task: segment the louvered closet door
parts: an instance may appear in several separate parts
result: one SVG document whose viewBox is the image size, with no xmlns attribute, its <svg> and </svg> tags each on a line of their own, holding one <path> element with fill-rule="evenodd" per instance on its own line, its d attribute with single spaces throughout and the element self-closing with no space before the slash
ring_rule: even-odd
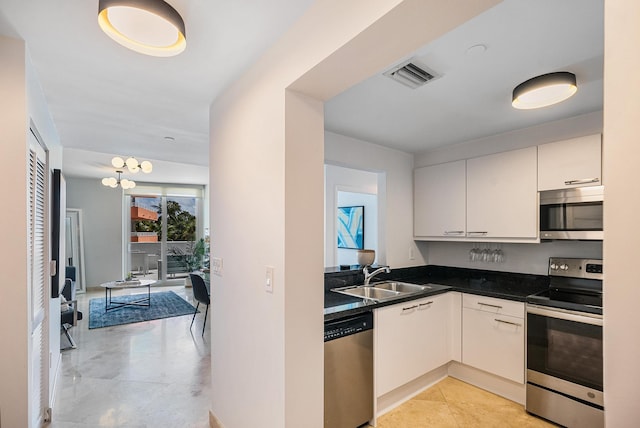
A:
<svg viewBox="0 0 640 428">
<path fill-rule="evenodd" d="M 30 427 L 39 427 L 42 423 L 45 410 L 48 406 L 48 334 L 47 315 L 48 289 L 47 248 L 48 218 L 47 213 L 48 205 L 47 201 L 49 176 L 48 172 L 46 152 L 38 142 L 35 136 L 30 133 L 29 182 L 29 229 L 28 233 L 29 245 L 29 279 L 28 284 L 31 298 L 30 307 L 31 333 L 31 369 L 29 375 L 30 391 Z"/>
</svg>

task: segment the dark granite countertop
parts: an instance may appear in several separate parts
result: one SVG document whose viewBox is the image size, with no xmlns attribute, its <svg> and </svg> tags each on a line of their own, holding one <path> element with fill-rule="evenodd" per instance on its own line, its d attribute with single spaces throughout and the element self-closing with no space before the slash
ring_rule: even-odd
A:
<svg viewBox="0 0 640 428">
<path fill-rule="evenodd" d="M 333 292 L 331 289 L 345 286 L 362 284 L 364 280 L 361 271 L 351 270 L 333 273 L 329 271 L 325 273 L 325 307 L 324 312 L 326 321 L 341 317 L 359 313 L 368 310 L 451 291 L 457 291 L 484 296 L 524 302 L 527 296 L 548 289 L 549 281 L 547 276 L 449 267 L 432 265 L 408 268 L 396 269 L 389 274 L 380 274 L 375 277 L 375 281 L 394 280 L 424 285 L 428 284 L 435 288 L 423 292 L 395 300 L 383 302 L 373 302 Z"/>
<path fill-rule="evenodd" d="M 325 321 L 331 320 L 357 314 L 369 310 L 386 306 L 393 305 L 438 294 L 445 293 L 453 289 L 447 286 L 436 284 L 428 284 L 431 288 L 423 292 L 409 295 L 391 300 L 379 302 L 354 297 L 335 292 L 329 290 L 325 291 L 325 302 L 324 315 Z"/>
</svg>

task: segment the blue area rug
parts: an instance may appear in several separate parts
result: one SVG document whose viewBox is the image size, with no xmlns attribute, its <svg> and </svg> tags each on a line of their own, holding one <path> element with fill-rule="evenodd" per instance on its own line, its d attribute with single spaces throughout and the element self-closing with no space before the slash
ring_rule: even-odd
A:
<svg viewBox="0 0 640 428">
<path fill-rule="evenodd" d="M 159 292 L 151 293 L 151 303 L 150 307 L 143 307 L 129 306 L 111 310 L 105 313 L 105 298 L 94 298 L 90 300 L 89 307 L 89 329 L 99 328 L 132 323 L 185 315 L 192 315 L 196 308 L 173 292 L 168 292 Z M 146 293 L 143 294 L 114 296 L 114 300 L 121 301 L 131 301 L 146 297 Z"/>
</svg>

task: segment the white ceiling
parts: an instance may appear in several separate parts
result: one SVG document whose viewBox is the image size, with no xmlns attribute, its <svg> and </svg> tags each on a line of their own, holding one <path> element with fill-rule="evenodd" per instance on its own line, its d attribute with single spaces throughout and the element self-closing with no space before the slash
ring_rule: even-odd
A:
<svg viewBox="0 0 640 428">
<path fill-rule="evenodd" d="M 208 165 L 209 105 L 216 96 L 264 52 L 311 4 L 313 0 L 168 0 L 181 14 L 186 24 L 187 48 L 181 55 L 169 58 L 156 58 L 135 53 L 117 44 L 102 33 L 97 24 L 98 0 L 1 0 L 0 5 L 0 34 L 20 38 L 26 41 L 65 151 L 64 171 L 70 175 L 103 177 L 104 171 L 94 171 L 86 164 L 96 164 L 110 158 L 114 154 L 135 156 L 139 158 L 204 166 Z M 153 172 L 147 178 L 151 181 L 165 181 L 171 179 L 156 161 Z M 165 141 L 166 135 L 175 138 L 175 142 Z M 104 153 L 108 156 L 93 156 L 93 152 Z M 68 157 L 67 149 L 76 149 Z"/>
<path fill-rule="evenodd" d="M 0 34 L 25 39 L 64 147 L 64 171 L 71 176 L 102 177 L 111 170 L 109 160 L 113 154 L 154 160 L 154 172 L 146 176 L 129 177 L 148 182 L 208 182 L 208 112 L 211 101 L 269 47 L 308 7 L 314 0 L 168 0 L 185 19 L 188 44 L 186 51 L 176 57 L 156 58 L 129 51 L 105 36 L 97 25 L 97 0 L 2 0 L 0 4 Z M 328 130 L 414 153 L 445 145 L 491 135 L 602 109 L 603 41 L 603 0 L 507 0 L 415 53 L 416 59 L 442 76 L 418 90 L 411 90 L 378 74 L 329 101 L 325 107 L 325 125 Z M 513 110 L 509 101 L 514 86 L 533 76 L 560 70 L 575 72 L 579 88 L 576 96 L 556 106 L 530 111 Z M 488 46 L 484 55 L 465 55 L 466 49 L 477 44 Z M 165 137 L 174 137 L 176 142 L 168 142 Z"/>
<path fill-rule="evenodd" d="M 412 57 L 441 76 L 415 91 L 381 75 L 386 69 L 337 96 L 325 104 L 325 127 L 331 131 L 413 153 L 418 153 L 449 144 L 462 142 L 601 110 L 603 101 L 603 0 L 507 0 L 394 64 Z M 529 78 L 556 71 L 570 71 L 577 75 L 578 92 L 570 99 L 554 106 L 535 110 L 518 110 L 511 107 L 512 88 Z M 467 54 L 467 48 L 483 43 L 487 48 L 483 54 Z"/>
</svg>

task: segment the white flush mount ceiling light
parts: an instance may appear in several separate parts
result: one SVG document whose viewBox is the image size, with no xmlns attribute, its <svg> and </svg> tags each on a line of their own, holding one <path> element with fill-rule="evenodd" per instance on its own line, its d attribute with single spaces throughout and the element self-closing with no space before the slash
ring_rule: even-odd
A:
<svg viewBox="0 0 640 428">
<path fill-rule="evenodd" d="M 122 168 L 126 165 L 130 173 L 136 173 L 140 171 L 140 170 L 145 173 L 149 173 L 152 172 L 153 167 L 151 162 L 146 160 L 139 163 L 138 160 L 132 157 L 127 158 L 126 161 L 121 157 L 116 156 L 112 159 L 111 163 L 114 168 Z"/>
<path fill-rule="evenodd" d="M 556 72 L 535 77 L 524 82 L 517 86 L 513 91 L 512 106 L 518 109 L 532 109 L 544 107 L 558 103 L 567 99 L 576 93 L 577 89 L 576 81 L 576 77 L 573 73 L 567 72 Z"/>
<path fill-rule="evenodd" d="M 122 170 L 115 171 L 118 174 L 118 178 L 113 177 L 103 178 L 101 182 L 105 186 L 113 188 L 117 188 L 119 184 L 124 190 L 133 188 L 137 185 L 133 180 L 121 179 Z"/>
<path fill-rule="evenodd" d="M 177 55 L 186 49 L 185 25 L 181 16 L 171 5 L 161 0 L 99 0 L 98 22 L 102 30 L 111 38 L 118 43 L 134 51 L 151 56 L 166 57 Z"/>
</svg>

